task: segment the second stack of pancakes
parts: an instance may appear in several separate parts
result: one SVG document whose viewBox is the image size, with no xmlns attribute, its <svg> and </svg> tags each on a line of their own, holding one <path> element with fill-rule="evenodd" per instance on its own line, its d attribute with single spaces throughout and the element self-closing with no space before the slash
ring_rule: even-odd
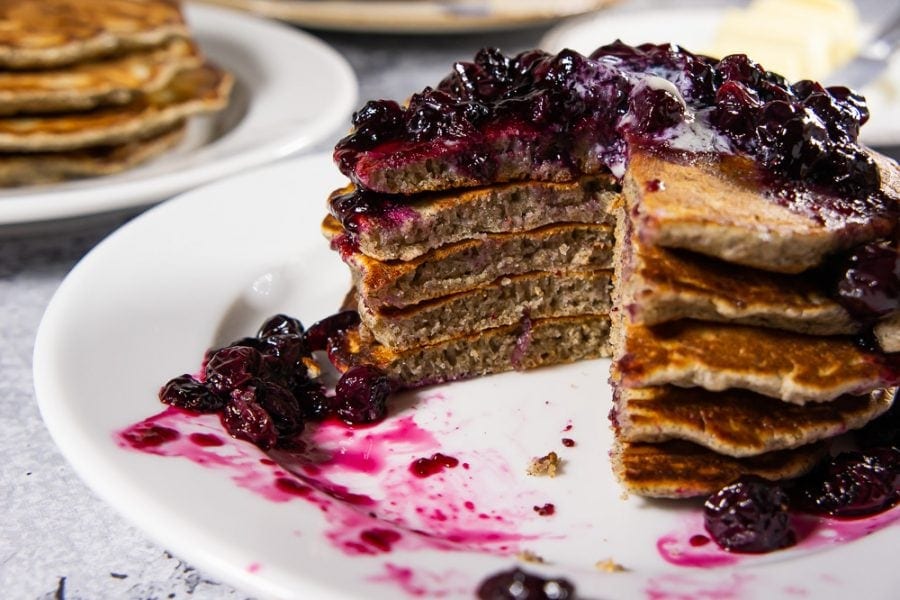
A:
<svg viewBox="0 0 900 600">
<path fill-rule="evenodd" d="M 755 169 L 737 158 L 685 161 L 667 160 L 636 147 L 626 176 L 617 242 L 615 310 L 612 335 L 614 406 L 610 416 L 618 439 L 612 454 L 615 471 L 628 491 L 647 496 L 678 497 L 708 494 L 742 474 L 753 473 L 771 479 L 789 478 L 806 472 L 826 450 L 822 442 L 866 423 L 890 408 L 898 373 L 897 354 L 886 354 L 877 344 L 861 345 L 858 338 L 867 328 L 830 294 L 831 279 L 823 269 L 831 253 L 891 236 L 895 225 L 890 219 L 859 221 L 826 218 L 827 198 L 811 197 L 819 214 L 805 215 L 777 204 L 746 175 Z M 883 164 L 883 192 L 894 202 L 898 196 L 896 164 Z M 889 346 L 890 318 L 874 327 L 882 346 Z"/>
<path fill-rule="evenodd" d="M 231 75 L 208 62 L 192 39 L 178 3 L 170 0 L 22 0 L 4 3 L 0 12 L 0 186 L 46 183 L 70 178 L 111 174 L 139 164 L 175 146 L 184 135 L 188 116 L 218 110 L 226 106 L 233 80 Z"/>
<path fill-rule="evenodd" d="M 329 199 L 330 214 L 322 225 L 325 233 L 352 271 L 354 286 L 351 307 L 358 309 L 363 324 L 347 338 L 337 359 L 345 364 L 365 363 L 379 366 L 404 385 L 419 385 L 608 355 L 608 342 L 613 225 L 607 206 L 618 197 L 617 183 L 608 175 L 561 183 L 525 181 L 474 188 L 430 191 L 408 196 L 390 196 L 351 186 L 335 192 Z"/>
</svg>

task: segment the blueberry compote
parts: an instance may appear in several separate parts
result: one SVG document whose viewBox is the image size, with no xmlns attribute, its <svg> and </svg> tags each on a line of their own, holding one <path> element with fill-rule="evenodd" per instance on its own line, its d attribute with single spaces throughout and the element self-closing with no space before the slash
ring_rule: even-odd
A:
<svg viewBox="0 0 900 600">
<path fill-rule="evenodd" d="M 328 395 L 324 387 L 317 379 L 319 369 L 311 352 L 326 349 L 330 341 L 343 330 L 359 323 L 358 313 L 347 311 L 323 319 L 306 330 L 299 320 L 283 315 L 275 315 L 263 323 L 256 337 L 243 338 L 207 354 L 202 375 L 198 379 L 188 374 L 173 378 L 160 389 L 159 398 L 164 403 L 198 413 L 219 413 L 224 427 L 233 437 L 251 442 L 263 449 L 291 445 L 306 423 L 335 416 L 349 424 L 373 423 L 385 417 L 387 397 L 394 387 L 387 376 L 373 366 L 358 366 L 348 370 L 338 381 L 333 395 Z"/>
<path fill-rule="evenodd" d="M 765 552 L 791 545 L 795 535 L 790 526 L 789 511 L 796 511 L 833 518 L 859 518 L 883 512 L 900 503 L 900 405 L 896 405 L 855 433 L 860 450 L 843 452 L 825 459 L 807 475 L 794 480 L 781 483 L 771 482 L 755 477 L 745 477 L 723 488 L 708 499 L 705 506 L 705 526 L 714 541 L 724 549 L 737 552 Z"/>
<path fill-rule="evenodd" d="M 546 579 L 516 568 L 490 576 L 481 583 L 477 590 L 477 597 L 482 600 L 575 600 L 575 588 L 568 580 L 556 578 Z"/>
<path fill-rule="evenodd" d="M 870 117 L 863 97 L 844 87 L 824 87 L 810 80 L 791 83 L 740 54 L 718 60 L 690 53 L 673 44 L 629 46 L 617 40 L 585 56 L 567 49 L 554 56 L 535 49 L 510 57 L 493 48 L 479 51 L 472 62 L 458 62 L 438 85 L 413 95 L 405 107 L 391 100 L 370 101 L 353 115 L 353 131 L 336 145 L 334 157 L 342 171 L 363 188 L 392 192 L 369 178 L 360 160 L 374 159 L 384 166 L 401 167 L 405 161 L 454 156 L 454 167 L 466 175 L 468 186 L 507 176 L 498 171 L 514 140 L 533 162 L 529 177 L 542 178 L 555 169 L 569 175 L 610 171 L 621 177 L 627 157 L 627 144 L 634 140 L 652 146 L 687 151 L 749 155 L 767 171 L 789 180 L 807 182 L 855 199 L 847 211 L 856 211 L 880 185 L 878 167 L 858 143 L 859 128 Z M 877 201 L 871 209 L 892 209 Z M 349 213 L 346 199 L 337 212 Z M 361 196 L 354 201 L 364 205 L 368 200 Z"/>
</svg>

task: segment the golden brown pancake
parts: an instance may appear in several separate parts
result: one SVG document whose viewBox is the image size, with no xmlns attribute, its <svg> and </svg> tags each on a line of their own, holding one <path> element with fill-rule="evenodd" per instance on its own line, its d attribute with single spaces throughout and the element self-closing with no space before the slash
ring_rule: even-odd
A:
<svg viewBox="0 0 900 600">
<path fill-rule="evenodd" d="M 112 54 L 118 51 L 158 46 L 173 37 L 188 37 L 188 30 L 176 0 L 0 0 L 0 66 L 17 69 L 25 69 L 57 67 Z"/>
<path fill-rule="evenodd" d="M 799 404 L 828 401 L 847 393 L 860 394 L 895 385 L 895 369 L 888 368 L 882 355 L 863 350 L 851 337 L 820 337 L 762 328 L 684 320 L 650 327 L 626 324 L 621 334 L 625 337 L 624 345 L 616 354 L 619 358 L 613 365 L 612 379 L 625 387 L 641 387 L 663 385 L 696 386 L 715 391 L 731 388 L 747 389 L 764 395 Z"/>
<path fill-rule="evenodd" d="M 134 99 L 138 94 L 154 92 L 166 86 L 178 72 L 200 66 L 203 59 L 197 47 L 186 40 L 175 39 L 158 48 L 133 51 L 125 54 L 59 69 L 32 71 L 0 71 L 0 115 L 4 116 L 19 113 L 44 113 L 88 110 L 103 104 L 124 104 Z"/>
<path fill-rule="evenodd" d="M 633 443 L 622 442 L 617 444 L 610 453 L 614 472 L 626 491 L 642 496 L 664 498 L 682 498 L 709 495 L 743 475 L 753 474 L 772 480 L 795 478 L 807 472 L 824 456 L 826 449 L 824 445 L 814 444 L 788 450 L 777 451 L 746 458 L 736 458 L 722 455 L 697 445 L 681 441 L 674 441 L 657 444 Z"/>
<path fill-rule="evenodd" d="M 371 308 L 410 306 L 420 302 L 471 289 L 505 275 L 514 275 L 538 270 L 557 271 L 574 268 L 607 268 L 611 265 L 613 227 L 603 224 L 563 223 L 550 225 L 526 232 L 489 234 L 443 246 L 409 261 L 378 261 L 359 252 L 346 253 L 343 258 L 350 268 L 356 288 Z M 330 215 L 323 222 L 322 230 L 327 239 L 333 239 L 342 233 L 340 223 Z"/>
<path fill-rule="evenodd" d="M 516 324 L 525 313 L 532 319 L 585 315 L 607 315 L 610 309 L 609 295 L 611 271 L 602 269 L 574 269 L 561 272 L 538 271 L 519 275 L 505 276 L 467 291 L 452 294 L 404 308 L 379 310 L 368 307 L 364 297 L 360 299 L 357 306 L 363 323 L 379 342 L 398 351 L 425 344 L 430 344 L 496 327 Z"/>
<path fill-rule="evenodd" d="M 185 122 L 181 121 L 171 128 L 148 138 L 110 146 L 100 146 L 71 151 L 27 154 L 0 154 L 0 187 L 52 183 L 68 179 L 115 174 L 145 162 L 155 157 L 178 144 L 183 137 L 186 127 Z"/>
<path fill-rule="evenodd" d="M 628 222 L 621 222 L 618 226 L 616 243 L 626 247 L 616 249 L 620 305 L 628 314 L 633 324 L 652 325 L 684 318 L 735 323 L 781 329 L 816 335 L 854 334 L 860 330 L 860 324 L 826 292 L 824 284 L 814 277 L 773 273 L 733 264 L 692 252 L 652 246 L 640 241 L 632 232 Z"/>
<path fill-rule="evenodd" d="M 789 209 L 773 201 L 753 174 L 757 172 L 756 165 L 746 158 L 735 156 L 706 156 L 683 162 L 663 158 L 650 151 L 632 148 L 624 185 L 626 198 L 636 234 L 647 244 L 688 249 L 734 263 L 776 272 L 799 273 L 820 265 L 827 255 L 891 234 L 896 224 L 894 218 L 885 214 L 831 220 L 827 222 Z M 900 201 L 900 169 L 894 161 L 872 152 L 881 174 L 883 193 L 894 202 Z M 824 202 L 810 191 L 809 204 Z"/>
<path fill-rule="evenodd" d="M 226 104 L 233 81 L 231 75 L 210 64 L 182 72 L 174 77 L 165 88 L 139 97 L 126 105 L 98 108 L 87 112 L 47 116 L 24 116 L 0 118 L 0 152 L 39 152 L 72 150 L 91 146 L 124 143 L 130 140 L 148 136 L 167 128 L 190 115 L 222 109 Z"/>
<path fill-rule="evenodd" d="M 660 442 L 676 439 L 689 441 L 726 455 L 738 457 L 759 455 L 768 452 L 801 446 L 859 428 L 889 409 L 894 399 L 895 390 L 879 390 L 863 396 L 842 396 L 831 402 L 796 405 L 743 390 L 708 391 L 701 388 L 679 388 L 671 386 L 620 389 L 616 391 L 614 417 L 618 439 L 629 442 Z"/>
<path fill-rule="evenodd" d="M 608 356 L 609 350 L 607 342 L 609 322 L 605 315 L 542 319 L 489 329 L 472 335 L 455 338 L 434 344 L 418 346 L 405 350 L 395 350 L 377 343 L 364 327 L 347 330 L 330 348 L 329 357 L 341 371 L 356 365 L 366 364 L 379 368 L 403 386 L 413 387 L 506 371 L 528 369 L 554 364 Z"/>
<path fill-rule="evenodd" d="M 440 246 L 480 236 L 486 233 L 502 233 L 526 231 L 553 223 L 568 222 L 593 223 L 608 216 L 608 205 L 619 197 L 619 185 L 609 176 L 594 176 L 563 183 L 522 181 L 462 190 L 453 190 L 404 198 L 368 193 L 369 202 L 382 203 L 376 211 L 363 215 L 353 215 L 358 220 L 356 235 L 360 251 L 367 256 L 380 260 L 411 260 Z M 357 190 L 351 185 L 331 193 L 329 204 L 344 201 Z"/>
</svg>

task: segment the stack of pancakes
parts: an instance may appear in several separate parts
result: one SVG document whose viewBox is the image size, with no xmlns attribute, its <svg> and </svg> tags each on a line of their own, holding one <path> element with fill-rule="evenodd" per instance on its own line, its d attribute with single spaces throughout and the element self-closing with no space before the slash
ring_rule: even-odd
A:
<svg viewBox="0 0 900 600">
<path fill-rule="evenodd" d="M 0 0 L 0 185 L 7 186 L 51 182 L 69 178 L 109 174 L 134 166 L 174 146 L 183 136 L 188 116 L 222 109 L 227 103 L 233 77 L 207 62 L 193 41 L 178 4 L 172 0 Z"/>
<path fill-rule="evenodd" d="M 353 186 L 334 192 L 330 199 L 331 214 L 325 219 L 322 229 L 352 271 L 354 290 L 350 305 L 359 311 L 362 326 L 347 335 L 331 355 L 341 365 L 374 364 L 405 385 L 411 386 L 608 355 L 608 341 L 613 223 L 607 208 L 617 194 L 615 182 L 609 175 L 561 183 L 525 181 L 462 189 L 434 189 L 406 196 L 368 190 Z"/>
<path fill-rule="evenodd" d="M 456 63 L 455 75 L 410 101 L 411 111 L 386 101 L 370 103 L 353 118 L 356 129 L 336 146 L 335 161 L 354 184 L 331 195 L 324 231 L 351 269 L 355 286 L 350 305 L 359 310 L 362 324 L 331 341 L 330 356 L 340 369 L 370 363 L 410 386 L 599 356 L 612 356 L 614 469 L 627 490 L 644 496 L 681 497 L 707 494 L 745 473 L 781 480 L 809 471 L 836 435 L 862 426 L 890 408 L 900 376 L 900 326 L 896 303 L 900 267 L 896 244 L 900 181 L 898 164 L 859 146 L 855 169 L 873 169 L 871 187 L 829 187 L 780 176 L 753 154 L 729 151 L 731 144 L 693 112 L 663 139 L 631 134 L 631 126 L 672 110 L 674 105 L 646 100 L 661 95 L 684 101 L 674 83 L 688 76 L 647 62 L 635 76 L 627 114 L 613 113 L 623 136 L 605 139 L 605 106 L 621 106 L 625 80 L 566 50 L 546 64 L 527 52 L 508 62 L 487 50 L 472 63 Z M 848 299 L 836 293 L 837 282 L 854 270 L 833 265 L 875 244 L 889 256 L 887 273 L 858 271 L 889 289 L 881 303 L 850 315 Z M 419 140 L 417 133 L 428 116 L 453 133 Z M 687 59 L 678 48 L 651 45 L 648 52 L 662 52 L 662 63 Z M 601 56 L 648 56 L 618 43 L 605 47 Z M 549 103 L 575 124 L 564 127 L 539 110 Z M 802 147 L 791 141 L 783 158 Z M 533 127 L 528 119 L 535 114 L 545 120 Z M 441 102 L 459 110 L 440 112 Z M 523 106 L 536 113 L 515 113 Z"/>
<path fill-rule="evenodd" d="M 626 177 L 616 245 L 616 287 L 612 337 L 614 346 L 612 374 L 615 403 L 611 415 L 617 438 L 612 462 L 626 489 L 642 495 L 672 497 L 707 494 L 747 472 L 775 479 L 797 476 L 812 466 L 824 450 L 821 441 L 865 424 L 891 407 L 898 371 L 897 356 L 864 349 L 857 341 L 862 326 L 829 293 L 819 271 L 828 254 L 880 238 L 893 230 L 895 224 L 878 219 L 825 221 L 787 209 L 766 198 L 753 183 L 754 166 L 737 157 L 671 160 L 634 148 Z M 881 161 L 883 190 L 895 203 L 900 196 L 896 166 Z"/>
</svg>

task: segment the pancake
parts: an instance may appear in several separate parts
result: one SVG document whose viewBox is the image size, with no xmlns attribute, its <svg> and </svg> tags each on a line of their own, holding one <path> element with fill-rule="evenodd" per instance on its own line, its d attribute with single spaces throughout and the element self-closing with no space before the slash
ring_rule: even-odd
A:
<svg viewBox="0 0 900 600">
<path fill-rule="evenodd" d="M 609 203 L 618 198 L 618 185 L 608 177 L 584 177 L 576 181 L 559 183 L 525 181 L 471 189 L 404 197 L 362 191 L 352 185 L 336 191 L 329 198 L 331 213 L 342 222 L 345 231 L 352 231 L 361 253 L 379 260 L 411 260 L 439 246 L 475 237 L 485 233 L 520 232 L 559 222 L 594 222 L 606 215 Z"/>
<path fill-rule="evenodd" d="M 7 187 L 12 186 L 51 183 L 69 179 L 115 174 L 143 163 L 159 155 L 178 144 L 183 138 L 187 125 L 182 121 L 171 128 L 147 138 L 110 146 L 100 146 L 64 152 L 25 154 L 0 154 L 0 186 Z"/>
<path fill-rule="evenodd" d="M 362 321 L 378 342 L 399 351 L 419 345 L 431 344 L 490 328 L 515 324 L 526 314 L 532 319 L 585 315 L 606 315 L 610 309 L 611 271 L 599 269 L 577 269 L 555 273 L 541 271 L 501 278 L 471 290 L 445 296 L 402 309 L 386 309 L 381 311 L 369 308 L 364 297 L 360 298 L 358 309 Z"/>
<path fill-rule="evenodd" d="M 742 390 L 709 391 L 699 388 L 660 387 L 619 389 L 616 394 L 613 415 L 618 439 L 628 442 L 661 442 L 676 439 L 689 441 L 725 455 L 737 457 L 752 456 L 783 449 L 793 448 L 829 438 L 860 427 L 889 409 L 894 399 L 895 390 L 879 390 L 863 396 L 842 396 L 831 402 L 797 405 Z"/>
<path fill-rule="evenodd" d="M 329 357 L 338 369 L 343 371 L 355 365 L 366 364 L 379 368 L 404 387 L 415 387 L 505 371 L 530 369 L 542 366 L 608 356 L 609 350 L 607 341 L 609 322 L 605 315 L 529 320 L 525 319 L 514 325 L 489 329 L 473 335 L 455 338 L 434 344 L 418 346 L 407 350 L 395 350 L 375 342 L 364 327 L 348 330 L 329 348 Z"/>
<path fill-rule="evenodd" d="M 617 259 L 620 305 L 634 324 L 651 325 L 686 318 L 768 327 L 816 335 L 853 334 L 859 332 L 861 325 L 825 291 L 826 285 L 814 277 L 778 274 L 732 264 L 692 252 L 648 245 L 633 234 L 631 223 L 623 218 L 617 229 Z"/>
<path fill-rule="evenodd" d="M 140 93 L 150 93 L 165 87 L 178 72 L 200 66 L 202 58 L 196 46 L 182 39 L 174 39 L 163 46 L 148 50 L 140 50 L 100 60 L 75 65 L 62 69 L 31 71 L 0 71 L 0 116 L 22 113 L 41 113 L 89 110 L 99 105 L 127 103 Z"/>
<path fill-rule="evenodd" d="M 178 3 L 173 0 L 0 0 L 0 66 L 15 69 L 25 69 L 59 67 L 129 49 L 155 47 L 174 37 L 188 37 L 188 31 Z"/>
<path fill-rule="evenodd" d="M 490 234 L 440 247 L 410 261 L 379 261 L 351 249 L 342 248 L 342 257 L 351 270 L 355 286 L 371 308 L 402 307 L 443 296 L 468 290 L 506 275 L 513 275 L 535 271 L 553 271 L 584 267 L 607 268 L 611 264 L 613 228 L 608 224 L 552 224 L 528 232 Z M 323 234 L 333 241 L 343 232 L 339 223 L 329 215 L 323 223 Z"/>
<path fill-rule="evenodd" d="M 878 388 L 895 386 L 898 382 L 898 356 L 891 357 L 865 350 L 850 337 L 819 337 L 775 330 L 728 324 L 718 324 L 684 320 L 650 327 L 628 324 L 615 334 L 618 346 L 612 370 L 612 381 L 622 387 L 641 387 L 663 385 L 695 386 L 717 391 L 729 388 L 741 388 L 796 404 L 830 401 L 844 394 L 864 394 Z"/>
<path fill-rule="evenodd" d="M 735 156 L 701 156 L 689 161 L 681 161 L 632 147 L 628 172 L 624 180 L 625 194 L 636 234 L 645 244 L 686 249 L 719 258 L 727 262 L 783 273 L 799 273 L 822 264 L 828 255 L 890 235 L 896 228 L 900 203 L 900 170 L 895 162 L 872 152 L 881 172 L 882 194 L 855 200 L 859 207 L 844 201 L 831 210 L 832 196 L 808 190 L 799 195 L 803 206 L 792 209 L 773 199 L 759 179 L 759 169 L 748 159 Z M 803 207 L 818 213 L 803 213 Z"/>
<path fill-rule="evenodd" d="M 689 442 L 674 441 L 657 444 L 633 443 L 622 442 L 617 444 L 610 454 L 614 472 L 625 490 L 641 496 L 663 498 L 683 498 L 709 495 L 743 475 L 755 475 L 772 480 L 788 479 L 800 476 L 812 469 L 825 454 L 827 448 L 820 443 L 743 458 L 725 456 Z"/>
<path fill-rule="evenodd" d="M 99 145 L 110 145 L 148 136 L 170 127 L 187 116 L 221 109 L 226 105 L 233 81 L 231 75 L 210 64 L 178 73 L 165 88 L 139 97 L 126 105 L 98 108 L 88 112 L 57 115 L 0 118 L 0 152 L 40 152 L 69 150 Z"/>
</svg>

